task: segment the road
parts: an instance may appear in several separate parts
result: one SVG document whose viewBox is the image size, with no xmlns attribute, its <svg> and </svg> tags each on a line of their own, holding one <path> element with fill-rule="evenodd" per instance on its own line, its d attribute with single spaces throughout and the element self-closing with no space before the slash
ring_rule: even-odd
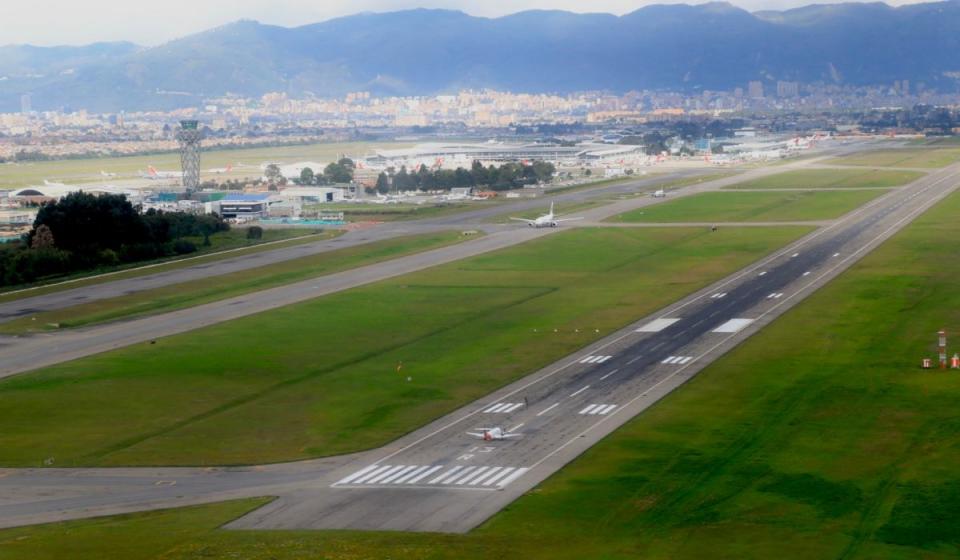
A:
<svg viewBox="0 0 960 560">
<path fill-rule="evenodd" d="M 0 469 L 0 527 L 253 496 L 279 496 L 274 502 L 228 525 L 235 529 L 335 528 L 464 532 L 478 525 L 600 440 L 821 287 L 960 185 L 959 163 L 882 196 L 766 258 L 530 376 L 462 408 L 382 448 L 369 452 L 326 460 L 233 469 Z M 513 440 L 485 442 L 466 435 L 469 430 L 499 425 L 523 435 Z"/>
</svg>

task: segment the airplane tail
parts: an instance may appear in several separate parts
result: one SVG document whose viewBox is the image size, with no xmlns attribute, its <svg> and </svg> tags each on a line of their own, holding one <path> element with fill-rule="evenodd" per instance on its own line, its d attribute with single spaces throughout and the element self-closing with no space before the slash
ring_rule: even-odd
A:
<svg viewBox="0 0 960 560">
<path fill-rule="evenodd" d="M 158 174 L 156 169 L 153 166 L 149 165 L 148 164 L 147 171 L 148 169 L 148 174 L 152 176 L 156 176 Z"/>
<path fill-rule="evenodd" d="M 550 215 L 553 215 L 554 213 L 554 204 L 555 203 L 551 202 L 550 209 Z"/>
</svg>

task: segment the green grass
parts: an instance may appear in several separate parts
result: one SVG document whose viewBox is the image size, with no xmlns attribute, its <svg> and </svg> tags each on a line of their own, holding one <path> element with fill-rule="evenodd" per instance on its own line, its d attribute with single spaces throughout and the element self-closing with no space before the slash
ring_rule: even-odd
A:
<svg viewBox="0 0 960 560">
<path fill-rule="evenodd" d="M 12 189 L 30 185 L 42 184 L 42 180 L 76 183 L 92 182 L 107 183 L 126 180 L 138 177 L 138 171 L 144 171 L 149 164 L 161 170 L 178 170 L 180 165 L 179 156 L 175 153 L 152 155 L 63 160 L 0 165 L 0 189 Z M 262 174 L 259 165 L 267 161 L 289 163 L 304 161 L 330 162 L 342 154 L 362 157 L 377 148 L 403 148 L 411 145 L 385 142 L 350 142 L 346 143 L 320 143 L 305 145 L 227 150 L 211 149 L 202 153 L 201 178 L 227 178 L 258 177 Z M 221 175 L 206 173 L 207 169 L 222 168 L 228 165 L 238 166 L 229 174 Z M 100 171 L 118 173 L 118 177 L 108 179 L 101 176 Z"/>
<path fill-rule="evenodd" d="M 853 191 L 820 191 L 813 190 L 798 192 L 707 192 L 664 202 L 617 216 L 607 221 L 636 222 L 747 222 L 823 220 L 836 218 L 862 205 L 883 193 L 875 190 Z"/>
<path fill-rule="evenodd" d="M 947 559 L 960 557 L 960 378 L 959 373 L 919 370 L 919 358 L 934 355 L 937 329 L 960 332 L 960 293 L 955 289 L 960 265 L 948 240 L 960 235 L 960 195 L 953 195 L 841 276 L 480 527 L 469 535 L 283 531 L 224 531 L 214 529 L 263 503 L 255 500 L 0 531 L 0 559 L 60 558 L 69 550 L 78 559 L 101 558 L 115 547 L 151 558 L 178 559 L 204 557 L 283 560 L 316 557 L 348 560 L 371 558 L 415 559 L 428 558 L 670 559 L 735 558 Z"/>
<path fill-rule="evenodd" d="M 792 171 L 748 181 L 725 187 L 727 189 L 801 189 L 846 188 L 879 188 L 894 187 L 909 183 L 923 177 L 922 173 L 910 171 L 900 171 L 861 169 L 815 169 Z"/>
<path fill-rule="evenodd" d="M 246 464 L 337 454 L 378 446 L 559 358 L 747 264 L 807 232 L 808 228 L 730 228 L 714 235 L 699 228 L 627 229 L 574 229 L 522 245 L 158 341 L 154 346 L 144 343 L 0 381 L 0 464 L 28 466 L 53 457 L 55 465 Z"/>
<path fill-rule="evenodd" d="M 904 148 L 902 149 L 890 149 L 867 152 L 830 159 L 824 162 L 830 164 L 881 167 L 926 168 L 938 168 L 947 166 L 960 160 L 960 148 Z"/>
<path fill-rule="evenodd" d="M 185 308 L 371 264 L 456 243 L 468 239 L 458 232 L 436 232 L 425 234 L 405 236 L 322 253 L 228 274 L 212 276 L 198 280 L 190 281 L 36 314 L 0 324 L 0 333 L 15 334 L 83 326 L 137 316 L 160 313 Z"/>
<path fill-rule="evenodd" d="M 89 271 L 72 275 L 57 277 L 34 283 L 29 286 L 11 286 L 2 288 L 8 293 L 0 292 L 0 303 L 115 280 L 137 277 L 260 252 L 333 238 L 343 234 L 341 230 L 310 230 L 289 228 L 291 229 L 266 229 L 261 240 L 246 240 L 246 229 L 239 229 L 212 235 L 210 247 L 202 247 L 202 238 L 194 239 L 198 246 L 198 251 L 192 254 L 155 261 L 141 262 Z"/>
</svg>

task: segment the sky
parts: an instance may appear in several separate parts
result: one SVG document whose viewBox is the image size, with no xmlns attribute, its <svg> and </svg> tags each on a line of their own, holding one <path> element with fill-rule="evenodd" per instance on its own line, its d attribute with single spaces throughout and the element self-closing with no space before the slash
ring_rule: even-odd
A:
<svg viewBox="0 0 960 560">
<path fill-rule="evenodd" d="M 649 4 L 675 2 L 673 0 L 505 0 L 0 0 L 0 44 L 75 45 L 101 41 L 130 41 L 142 45 L 151 46 L 240 19 L 252 19 L 265 23 L 287 26 L 296 26 L 365 11 L 382 12 L 420 7 L 456 9 L 478 16 L 493 17 L 530 9 L 559 9 L 577 12 L 604 12 L 623 14 Z M 733 4 L 748 10 L 785 9 L 813 3 L 829 3 L 831 0 L 732 0 Z M 891 5 L 909 3 L 916 0 L 891 0 Z M 694 0 L 687 3 L 702 3 Z"/>
</svg>

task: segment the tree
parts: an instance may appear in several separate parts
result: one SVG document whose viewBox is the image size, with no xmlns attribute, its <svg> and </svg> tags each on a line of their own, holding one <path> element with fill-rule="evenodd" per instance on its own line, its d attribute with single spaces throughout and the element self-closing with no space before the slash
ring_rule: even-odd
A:
<svg viewBox="0 0 960 560">
<path fill-rule="evenodd" d="M 323 173 L 325 179 L 330 183 L 350 183 L 353 179 L 353 167 L 339 163 L 334 163 L 328 164 Z"/>
<path fill-rule="evenodd" d="M 281 177 L 281 173 L 278 165 L 274 164 L 269 164 L 265 169 L 264 174 L 265 178 L 271 183 L 275 181 Z"/>
<path fill-rule="evenodd" d="M 309 167 L 305 167 L 301 171 L 299 180 L 301 185 L 310 185 L 314 184 L 315 180 L 315 175 L 313 170 Z"/>
<path fill-rule="evenodd" d="M 385 172 L 381 172 L 378 176 L 375 189 L 381 194 L 388 194 L 390 187 L 390 181 L 388 176 Z"/>
<path fill-rule="evenodd" d="M 44 225 L 48 227 L 57 243 L 58 248 L 88 256 L 95 255 L 102 249 L 111 249 L 118 251 L 123 244 L 138 244 L 150 241 L 150 232 L 136 208 L 122 195 L 103 194 L 98 196 L 82 192 L 73 192 L 58 201 L 48 203 L 41 207 L 36 217 L 33 230 L 29 236 L 31 243 L 39 228 Z"/>
<path fill-rule="evenodd" d="M 49 227 L 46 224 L 38 226 L 29 246 L 33 249 L 50 249 L 55 247 L 55 241 L 52 233 Z"/>
<path fill-rule="evenodd" d="M 248 228 L 246 237 L 247 239 L 256 240 L 262 239 L 263 233 L 263 228 L 259 226 L 252 226 Z"/>
</svg>

